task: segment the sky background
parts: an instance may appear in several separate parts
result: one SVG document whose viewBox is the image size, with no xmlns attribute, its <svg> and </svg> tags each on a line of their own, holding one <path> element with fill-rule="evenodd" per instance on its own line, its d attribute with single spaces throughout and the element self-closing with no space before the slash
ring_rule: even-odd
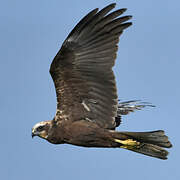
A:
<svg viewBox="0 0 180 180">
<path fill-rule="evenodd" d="M 172 1 L 168 0 L 161 1 L 153 0 L 146 1 L 138 0 L 134 1 L 130 0 L 113 1 L 109 0 L 93 0 L 89 1 L 81 0 L 72 1 L 68 0 L 0 0 L 0 93 L 0 113 L 1 117 L 0 134 L 1 143 L 0 148 L 0 179 L 7 180 L 30 180 L 34 179 L 53 180 L 67 179 L 86 180 L 136 179 L 141 180 L 163 179 L 168 180 L 180 180 L 179 162 L 180 158 L 179 154 L 180 150 L 179 132 L 180 122 L 179 114 L 180 88 L 180 61 L 179 57 L 180 51 L 180 16 L 179 11 L 180 4 L 179 0 Z M 108 149 L 84 148 L 67 145 L 53 145 L 42 139 L 38 138 L 31 139 L 31 129 L 34 124 L 40 121 L 52 119 L 56 110 L 56 99 L 54 86 L 48 71 L 53 58 L 61 46 L 62 43 L 69 33 L 79 20 L 91 10 L 97 7 L 102 8 L 112 2 L 117 2 L 116 9 L 121 8 L 129 8 L 125 15 L 133 15 L 133 25 L 125 31 L 121 37 L 115 71 L 118 89 L 119 98 L 123 100 L 139 99 L 153 103 L 157 108 L 147 108 L 142 111 L 137 112 L 123 118 L 123 123 L 117 130 L 142 131 L 164 129 L 172 142 L 174 146 L 170 151 L 169 159 L 165 161 L 148 157 L 135 153 L 121 149 Z"/>
</svg>

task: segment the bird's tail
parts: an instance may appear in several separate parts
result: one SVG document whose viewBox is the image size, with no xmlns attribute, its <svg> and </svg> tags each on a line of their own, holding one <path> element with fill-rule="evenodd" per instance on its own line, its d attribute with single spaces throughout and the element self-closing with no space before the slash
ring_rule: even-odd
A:
<svg viewBox="0 0 180 180">
<path fill-rule="evenodd" d="M 139 153 L 149 156 L 150 156 L 162 159 L 167 159 L 168 151 L 167 151 L 163 148 L 168 148 L 172 147 L 172 145 L 168 139 L 169 138 L 165 135 L 163 130 L 157 130 L 159 131 L 143 132 L 113 132 L 115 133 L 115 137 L 114 141 L 119 144 L 120 147 L 126 149 Z M 118 137 L 119 135 L 119 139 Z"/>
</svg>

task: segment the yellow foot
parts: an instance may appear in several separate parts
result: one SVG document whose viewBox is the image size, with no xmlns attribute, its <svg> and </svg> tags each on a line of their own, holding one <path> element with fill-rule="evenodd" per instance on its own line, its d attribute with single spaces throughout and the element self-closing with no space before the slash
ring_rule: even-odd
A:
<svg viewBox="0 0 180 180">
<path fill-rule="evenodd" d="M 140 145 L 140 142 L 134 141 L 136 140 L 130 139 L 124 140 L 114 139 L 115 142 L 122 144 L 122 146 L 120 146 L 121 148 L 130 149 L 135 146 L 136 146 L 136 147 Z"/>
</svg>

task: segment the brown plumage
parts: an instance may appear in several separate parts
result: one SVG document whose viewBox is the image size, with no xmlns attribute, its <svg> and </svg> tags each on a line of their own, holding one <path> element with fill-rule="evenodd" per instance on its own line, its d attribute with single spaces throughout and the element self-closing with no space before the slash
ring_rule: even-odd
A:
<svg viewBox="0 0 180 180">
<path fill-rule="evenodd" d="M 95 9 L 86 15 L 76 26 L 65 40 L 60 50 L 55 57 L 50 68 L 50 73 L 54 82 L 57 96 L 57 109 L 56 114 L 53 120 L 40 122 L 33 127 L 32 132 L 32 136 L 38 136 L 47 140 L 52 143 L 57 144 L 65 143 L 87 147 L 120 147 L 144 154 L 166 160 L 168 152 L 161 147 L 170 148 L 171 144 L 168 140 L 163 131 L 143 132 L 138 133 L 132 132 L 118 132 L 114 129 L 121 124 L 121 116 L 142 108 L 146 106 L 153 106 L 146 103 L 135 101 L 131 101 L 123 102 L 118 104 L 116 85 L 114 74 L 111 68 L 114 66 L 118 47 L 119 38 L 125 29 L 129 27 L 132 23 L 127 21 L 132 18 L 129 16 L 118 17 L 126 11 L 126 9 L 120 9 L 110 13 L 110 12 L 115 6 L 115 4 L 111 4 L 98 12 L 98 9 Z"/>
</svg>

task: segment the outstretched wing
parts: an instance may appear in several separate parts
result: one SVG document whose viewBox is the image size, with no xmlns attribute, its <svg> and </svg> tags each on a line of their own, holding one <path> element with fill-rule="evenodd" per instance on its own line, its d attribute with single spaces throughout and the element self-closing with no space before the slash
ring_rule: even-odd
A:
<svg viewBox="0 0 180 180">
<path fill-rule="evenodd" d="M 121 116 L 124 115 L 128 115 L 128 114 L 137 110 L 140 110 L 146 107 L 155 107 L 155 106 L 148 102 L 143 102 L 139 100 L 133 100 L 129 101 L 119 102 L 118 106 L 117 115 L 115 118 L 116 123 L 116 127 L 118 127 L 121 123 Z"/>
<path fill-rule="evenodd" d="M 130 26 L 131 22 L 125 22 L 131 18 L 131 16 L 118 17 L 127 9 L 120 9 L 111 13 L 109 13 L 115 6 L 115 4 L 111 4 L 97 13 L 98 9 L 93 10 L 80 21 L 72 31 L 64 42 L 60 50 L 55 57 L 50 68 L 50 73 L 53 79 L 55 85 L 57 97 L 57 110 L 55 118 L 55 121 L 67 120 L 70 121 L 75 121 L 83 119 L 97 123 L 101 127 L 111 129 L 115 128 L 116 126 L 115 118 L 117 114 L 118 104 L 115 79 L 112 69 L 114 65 L 116 57 L 116 53 L 118 48 L 117 44 L 119 40 L 119 36 L 122 34 L 123 30 Z"/>
</svg>

